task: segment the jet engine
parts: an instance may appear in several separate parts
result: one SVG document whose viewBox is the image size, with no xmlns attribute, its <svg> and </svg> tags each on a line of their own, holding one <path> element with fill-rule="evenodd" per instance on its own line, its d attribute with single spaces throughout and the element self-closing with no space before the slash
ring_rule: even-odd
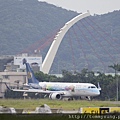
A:
<svg viewBox="0 0 120 120">
<path fill-rule="evenodd" d="M 55 99 L 53 100 L 58 99 L 58 100 L 62 99 L 62 95 L 58 93 L 52 93 L 49 95 L 49 99 Z"/>
</svg>

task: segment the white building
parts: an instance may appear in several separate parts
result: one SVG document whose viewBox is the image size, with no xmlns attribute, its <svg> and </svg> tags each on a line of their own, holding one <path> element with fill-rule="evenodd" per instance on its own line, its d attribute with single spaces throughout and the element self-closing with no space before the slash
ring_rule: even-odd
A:
<svg viewBox="0 0 120 120">
<path fill-rule="evenodd" d="M 24 85 L 27 81 L 27 77 L 26 72 L 14 72 L 6 71 L 4 72 L 0 72 L 0 98 L 4 98 L 4 94 L 7 88 L 6 87 L 4 83 L 6 83 L 10 86 L 14 86 L 15 87 L 20 86 L 18 87 L 23 86 L 23 83 Z"/>
<path fill-rule="evenodd" d="M 23 63 L 23 59 L 25 58 L 29 64 L 30 64 L 34 71 L 42 71 L 42 56 L 39 54 L 33 53 L 35 54 L 30 55 L 27 53 L 23 53 L 23 54 L 15 56 L 14 57 L 14 63 L 12 64 L 17 65 L 19 65 L 18 71 L 25 70 L 26 68 L 25 64 L 24 66 Z"/>
</svg>

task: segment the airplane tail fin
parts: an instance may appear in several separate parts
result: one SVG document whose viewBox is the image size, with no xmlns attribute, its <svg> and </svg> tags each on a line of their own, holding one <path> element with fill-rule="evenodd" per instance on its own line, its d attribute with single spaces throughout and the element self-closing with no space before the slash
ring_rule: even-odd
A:
<svg viewBox="0 0 120 120">
<path fill-rule="evenodd" d="M 39 82 L 35 77 L 34 73 L 32 69 L 29 64 L 28 62 L 27 64 L 27 61 L 24 57 L 23 61 L 23 65 L 24 63 L 26 65 L 26 69 L 28 81 L 28 83 L 34 83 L 38 84 Z"/>
</svg>

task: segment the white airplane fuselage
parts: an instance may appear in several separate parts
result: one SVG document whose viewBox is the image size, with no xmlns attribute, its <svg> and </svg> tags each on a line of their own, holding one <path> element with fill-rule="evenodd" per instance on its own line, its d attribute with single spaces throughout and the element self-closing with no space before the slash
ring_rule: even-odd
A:
<svg viewBox="0 0 120 120">
<path fill-rule="evenodd" d="M 96 96 L 100 95 L 100 91 L 94 84 L 88 83 L 68 83 L 52 82 L 40 82 L 39 84 L 43 90 L 48 91 L 53 91 L 57 93 L 57 91 L 60 92 L 64 92 L 64 95 L 62 96 Z"/>
</svg>

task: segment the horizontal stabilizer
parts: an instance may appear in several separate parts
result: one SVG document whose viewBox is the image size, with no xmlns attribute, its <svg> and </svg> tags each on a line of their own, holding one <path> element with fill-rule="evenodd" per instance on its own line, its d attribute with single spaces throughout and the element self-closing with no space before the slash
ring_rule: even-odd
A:
<svg viewBox="0 0 120 120">
<path fill-rule="evenodd" d="M 6 82 L 5 84 L 8 90 L 12 90 L 7 84 Z"/>
</svg>

